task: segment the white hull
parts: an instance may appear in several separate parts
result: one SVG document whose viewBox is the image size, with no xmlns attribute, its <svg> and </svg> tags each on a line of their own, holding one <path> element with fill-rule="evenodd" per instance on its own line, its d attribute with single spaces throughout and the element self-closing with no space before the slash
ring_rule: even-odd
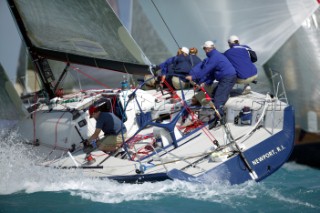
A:
<svg viewBox="0 0 320 213">
<path fill-rule="evenodd" d="M 161 114 L 171 113 L 181 108 L 181 102 L 171 104 L 172 99 L 161 100 L 160 92 L 137 90 L 136 94 L 137 102 L 133 100 L 128 103 L 128 95 L 133 91 L 124 91 L 119 96 L 122 103 L 126 108 L 127 120 L 125 124 L 128 131 L 128 138 L 135 136 L 131 141 L 127 140 L 127 149 L 131 157 L 123 153 L 110 155 L 98 150 L 92 152 L 92 160 L 88 161 L 86 154 L 82 150 L 82 139 L 88 138 L 93 132 L 95 128 L 95 119 L 89 119 L 87 111 L 82 111 L 102 97 L 110 96 L 111 92 L 105 93 L 96 90 L 96 94 L 78 94 L 78 101 L 68 103 L 64 100 L 59 100 L 62 104 L 51 104 L 52 110 L 48 111 L 47 106 L 39 107 L 37 111 L 32 113 L 32 117 L 19 124 L 21 134 L 29 141 L 37 141 L 37 145 L 33 149 L 45 159 L 39 165 L 60 168 L 80 168 L 87 176 L 102 178 L 109 178 L 127 182 L 154 181 L 166 179 L 201 180 L 212 178 L 233 183 L 240 183 L 250 179 L 258 181 L 269 175 L 283 164 L 291 152 L 293 140 L 293 136 L 289 131 L 293 130 L 294 124 L 287 124 L 284 118 L 286 109 L 288 105 L 278 100 L 253 92 L 247 95 L 241 95 L 230 97 L 226 105 L 226 123 L 231 135 L 227 135 L 223 125 L 209 131 L 206 125 L 201 128 L 192 129 L 186 134 L 178 121 L 173 130 L 176 138 L 176 146 L 168 131 L 162 128 L 151 125 L 135 134 L 139 127 L 136 121 L 136 114 L 140 112 L 137 101 L 145 112 L 150 111 L 154 120 Z M 250 106 L 252 113 L 252 120 L 251 125 L 242 125 L 234 122 L 236 117 L 244 106 Z M 238 160 L 238 170 L 244 170 L 243 174 L 239 173 L 240 178 L 236 178 L 234 173 L 229 166 Z M 80 115 L 74 120 L 71 112 L 66 110 L 66 108 L 77 109 Z M 271 139 L 275 136 L 281 135 L 286 125 L 287 138 Z M 164 146 L 155 143 L 155 137 L 160 138 Z M 250 152 L 256 148 L 261 149 L 262 154 Z M 82 127 L 78 123 L 87 120 L 87 124 Z M 178 113 L 171 114 L 172 121 Z M 218 141 L 220 148 L 214 144 L 214 140 Z M 151 134 L 155 136 L 150 138 L 145 137 Z M 67 151 L 72 148 L 73 143 L 75 150 Z M 230 175 L 222 178 L 221 174 Z M 236 144 L 230 141 L 235 138 Z M 188 98 L 194 93 L 190 91 Z M 287 110 L 290 115 L 293 110 Z M 262 173 L 260 166 L 264 167 Z"/>
</svg>

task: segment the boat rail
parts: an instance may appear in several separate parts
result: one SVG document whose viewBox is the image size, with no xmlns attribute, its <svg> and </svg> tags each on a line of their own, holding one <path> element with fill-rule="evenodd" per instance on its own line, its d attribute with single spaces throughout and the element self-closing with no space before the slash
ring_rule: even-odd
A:
<svg viewBox="0 0 320 213">
<path fill-rule="evenodd" d="M 280 72 L 274 70 L 270 68 L 269 69 L 269 70 L 271 74 L 271 78 L 273 91 L 275 95 L 279 100 L 283 101 L 288 104 L 290 104 L 289 103 L 286 92 L 282 76 L 280 73 Z"/>
</svg>

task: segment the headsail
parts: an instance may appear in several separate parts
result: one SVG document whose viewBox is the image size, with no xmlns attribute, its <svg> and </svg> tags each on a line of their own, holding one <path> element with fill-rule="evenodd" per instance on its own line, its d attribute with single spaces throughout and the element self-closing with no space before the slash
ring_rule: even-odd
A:
<svg viewBox="0 0 320 213">
<path fill-rule="evenodd" d="M 296 113 L 296 123 L 298 126 L 306 131 L 316 133 L 320 133 L 320 83 L 319 85 L 320 77 L 320 48 L 318 44 L 320 43 L 320 30 L 319 26 L 320 14 L 320 7 L 310 18 L 306 19 L 304 23 L 277 52 L 265 65 L 266 68 L 274 68 L 282 74 L 286 80 L 286 87 L 290 103 L 295 107 Z"/>
<path fill-rule="evenodd" d="M 133 3 L 132 33 L 133 36 L 153 62 L 159 63 L 167 57 L 176 53 L 177 44 L 190 47 L 195 46 L 199 48 L 205 40 L 214 40 L 218 50 L 222 52 L 228 49 L 227 38 L 234 33 L 240 37 L 241 43 L 249 45 L 257 52 L 259 60 L 256 64 L 259 70 L 259 84 L 255 86 L 258 91 L 268 91 L 272 86 L 269 80 L 269 67 L 283 73 L 285 84 L 289 89 L 288 98 L 298 112 L 296 116 L 297 124 L 309 131 L 320 132 L 319 87 L 319 78 L 320 50 L 314 44 L 319 43 L 319 0 L 289 0 L 249 1 L 221 0 L 203 0 L 199 1 L 187 0 L 140 0 Z M 153 34 L 152 41 L 143 45 L 144 27 L 148 27 Z M 156 54 L 149 51 L 155 49 L 149 46 L 162 42 L 161 49 L 157 47 Z M 134 22 L 142 20 L 149 24 L 140 25 Z M 205 57 L 203 51 L 199 51 L 199 57 Z M 181 14 L 182 18 L 177 18 L 177 10 Z M 173 35 L 174 39 L 170 34 L 169 29 Z"/>
<path fill-rule="evenodd" d="M 22 0 L 8 0 L 11 9 L 18 22 L 19 27 L 23 37 L 31 51 L 33 53 L 40 57 L 73 63 L 81 64 L 133 74 L 143 74 L 149 72 L 148 68 L 150 64 L 148 59 L 141 50 L 128 32 L 118 19 L 108 4 L 105 0 L 85 1 L 70 0 L 70 1 L 59 0 L 55 1 L 39 0 L 26 1 Z"/>
<path fill-rule="evenodd" d="M 219 51 L 225 51 L 228 47 L 227 40 L 230 35 L 235 34 L 241 38 L 241 43 L 247 44 L 255 49 L 259 56 L 259 64 L 264 64 L 286 41 L 301 25 L 305 19 L 311 15 L 319 6 L 317 0 L 289 0 L 249 1 L 219 0 L 203 0 L 199 1 L 189 0 L 140 0 L 133 2 L 139 4 L 141 9 L 134 5 L 133 21 L 149 21 L 158 35 L 172 54 L 176 54 L 177 45 L 190 47 L 194 46 L 200 48 L 204 41 L 209 40 L 214 40 Z M 137 31 L 134 27 L 145 27 L 133 22 L 133 35 L 139 43 L 138 37 L 141 37 L 145 31 L 141 30 Z M 200 57 L 205 57 L 204 52 L 199 51 Z M 181 19 L 176 17 L 181 15 Z M 170 34 L 171 31 L 174 38 Z M 179 10 L 179 15 L 176 14 Z M 149 55 L 146 49 L 146 54 Z M 157 36 L 153 36 L 152 39 Z M 167 52 L 162 53 L 167 54 Z"/>
</svg>

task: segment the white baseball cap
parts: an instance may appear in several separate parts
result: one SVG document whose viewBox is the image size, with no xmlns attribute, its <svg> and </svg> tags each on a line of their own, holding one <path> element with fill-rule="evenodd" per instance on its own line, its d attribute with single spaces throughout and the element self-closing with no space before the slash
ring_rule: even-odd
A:
<svg viewBox="0 0 320 213">
<path fill-rule="evenodd" d="M 204 48 L 208 48 L 216 46 L 214 44 L 214 42 L 210 41 L 206 41 L 202 47 Z"/>
<path fill-rule="evenodd" d="M 239 43 L 239 38 L 235 35 L 231 35 L 228 40 L 228 42 L 233 44 L 234 43 L 236 42 L 234 41 L 238 41 Z"/>
<path fill-rule="evenodd" d="M 182 46 L 181 51 L 187 54 L 189 54 L 189 49 L 187 47 L 183 47 Z"/>
</svg>

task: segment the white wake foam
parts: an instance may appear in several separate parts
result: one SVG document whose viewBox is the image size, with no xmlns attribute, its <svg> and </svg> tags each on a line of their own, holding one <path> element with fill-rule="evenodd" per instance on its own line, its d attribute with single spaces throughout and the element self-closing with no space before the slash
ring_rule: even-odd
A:
<svg viewBox="0 0 320 213">
<path fill-rule="evenodd" d="M 224 204 L 235 208 L 244 205 L 239 200 L 255 202 L 253 201 L 262 195 L 266 195 L 270 198 L 275 198 L 279 199 L 285 197 L 278 191 L 274 189 L 270 189 L 263 184 L 250 181 L 240 185 L 231 185 L 213 181 L 205 184 L 201 183 L 192 183 L 180 181 L 167 181 L 154 183 L 132 184 L 124 184 L 113 181 L 90 178 L 83 176 L 80 170 L 76 172 L 68 170 L 61 170 L 41 167 L 36 165 L 38 158 L 32 151 L 32 146 L 23 144 L 20 140 L 17 132 L 0 131 L 1 140 L 0 147 L 0 195 L 6 195 L 15 193 L 54 192 L 67 192 L 74 196 L 76 196 L 96 202 L 109 203 L 120 203 L 125 201 L 156 200 L 167 197 L 184 198 L 206 201 Z M 298 200 L 292 199 L 281 199 L 285 202 L 294 203 L 307 206 Z"/>
</svg>

